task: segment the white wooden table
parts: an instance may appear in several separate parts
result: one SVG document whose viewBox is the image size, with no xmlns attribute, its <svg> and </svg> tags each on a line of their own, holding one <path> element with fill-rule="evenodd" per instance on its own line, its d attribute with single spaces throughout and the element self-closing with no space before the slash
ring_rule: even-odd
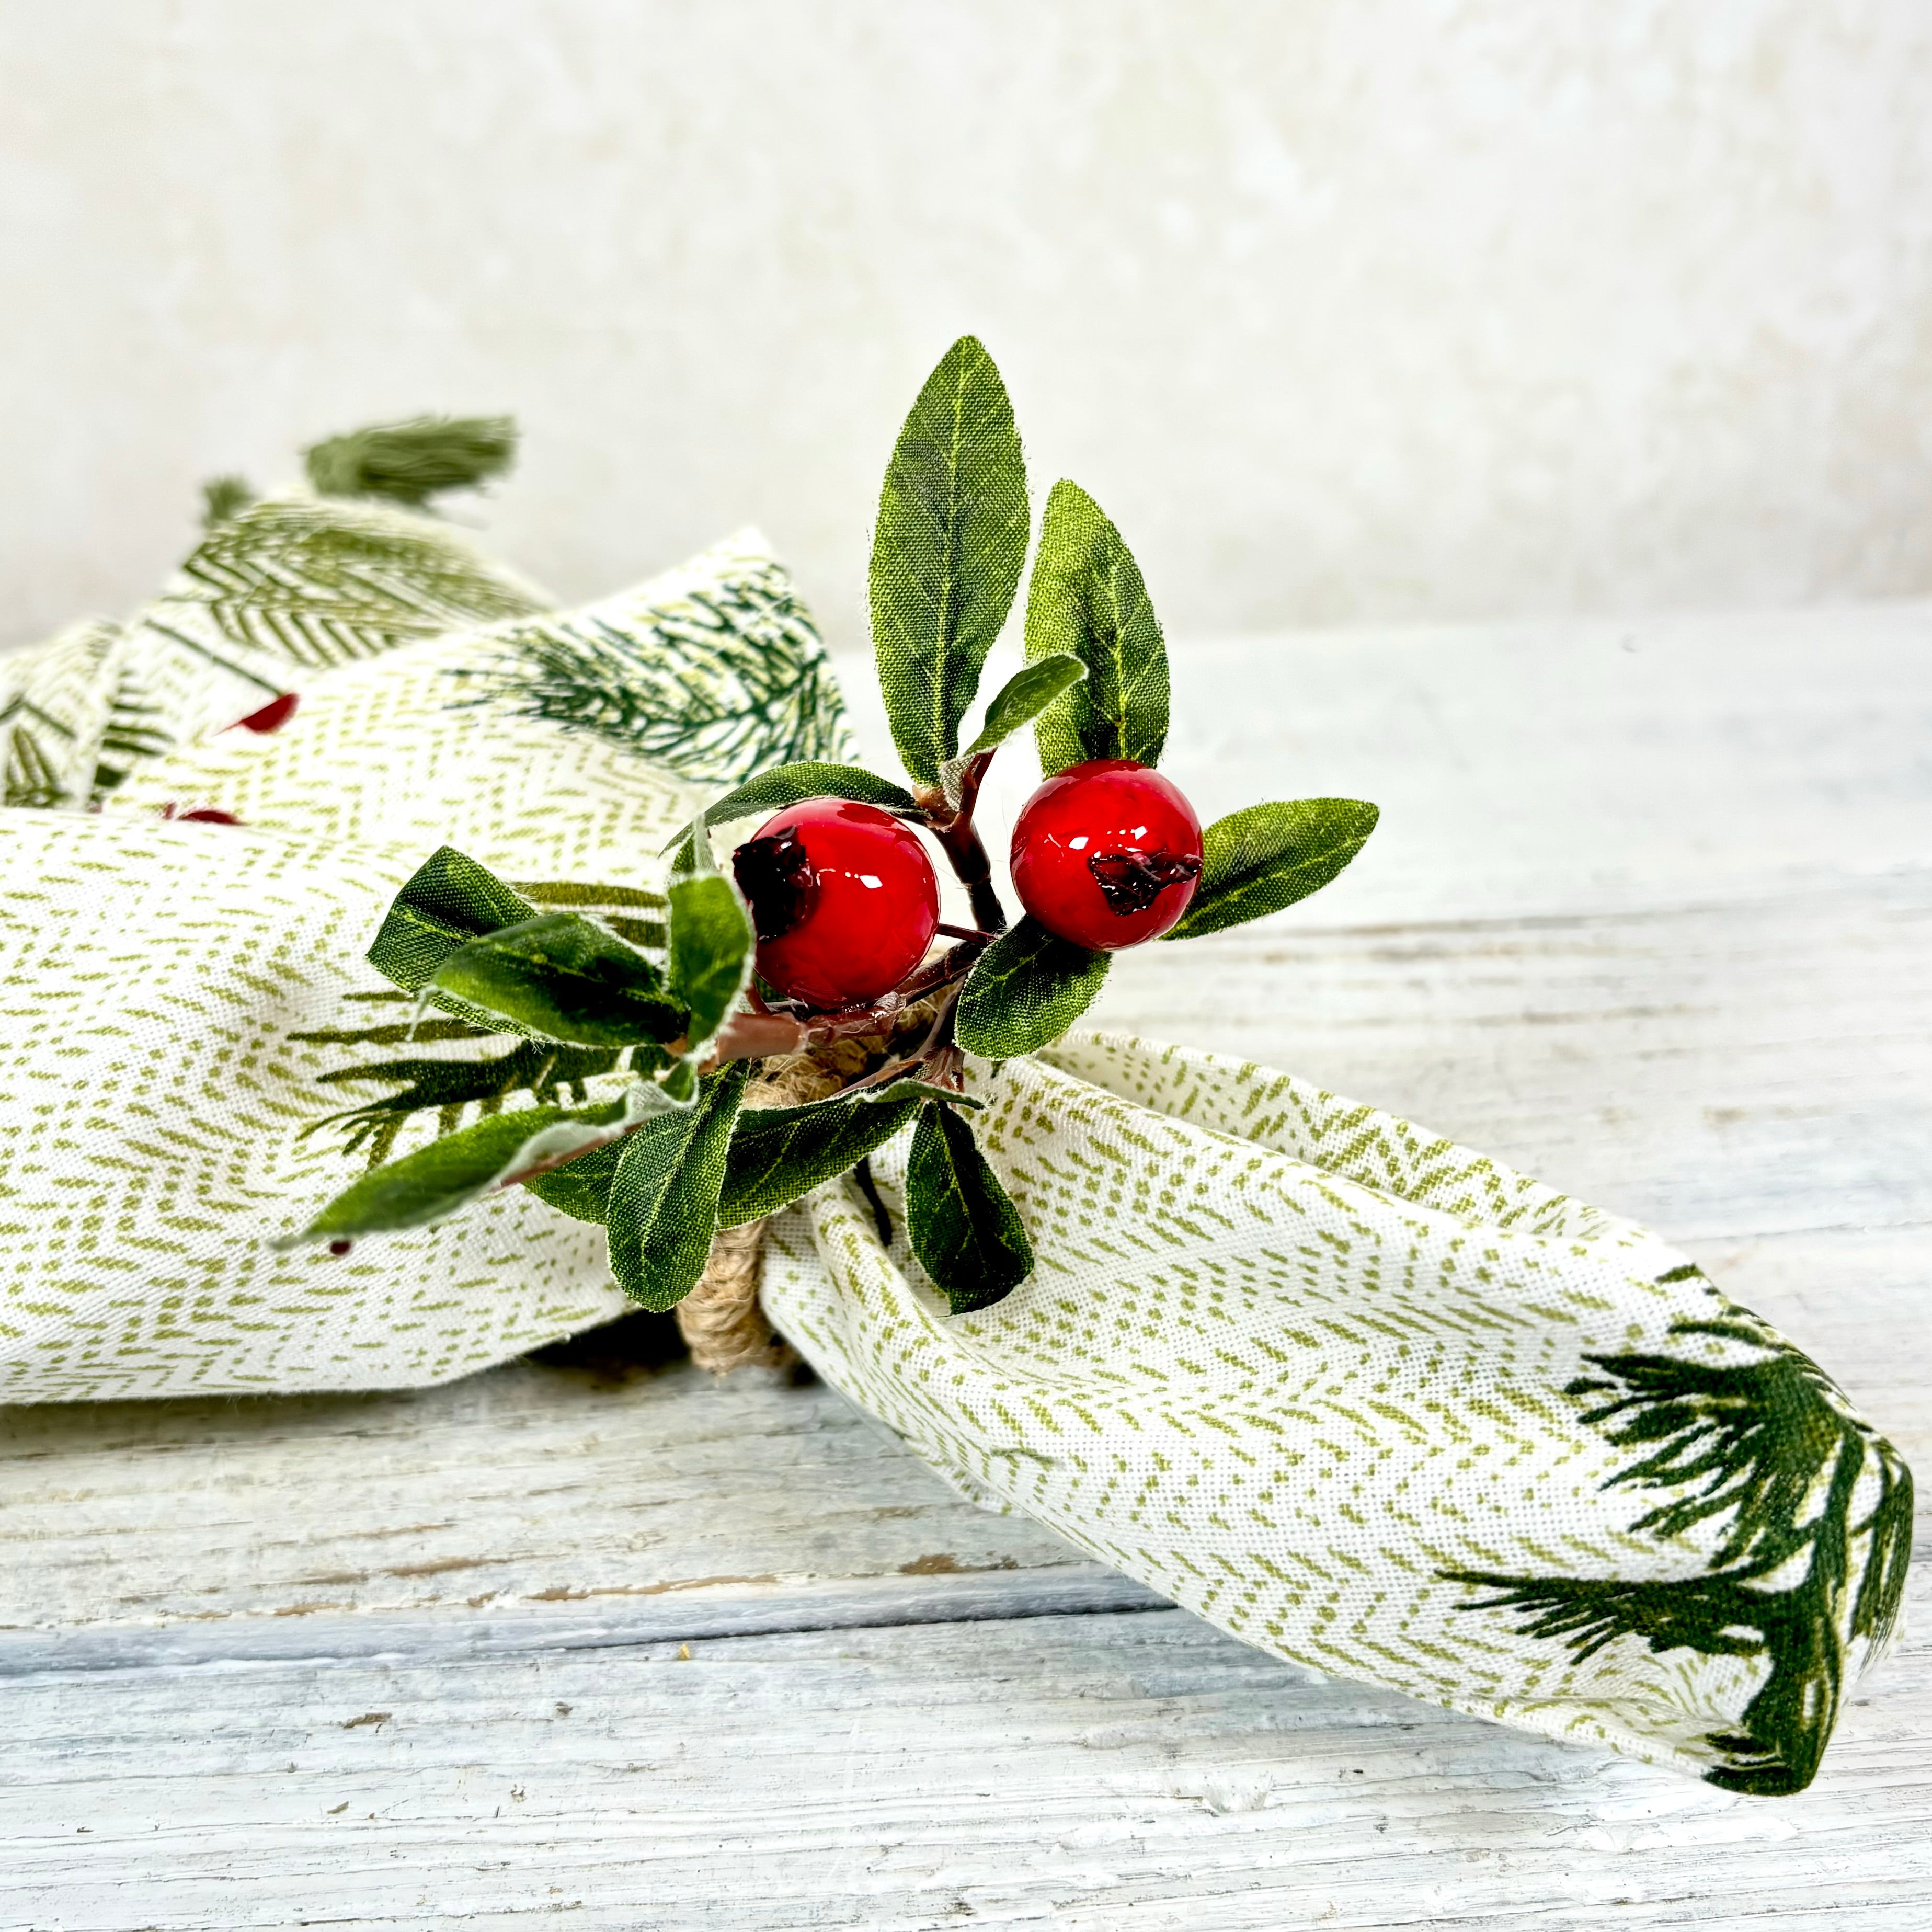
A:
<svg viewBox="0 0 1932 1932">
<path fill-rule="evenodd" d="M 1 1412 L 0 1924 L 58 1932 L 310 1925 L 655 1928 L 1058 1926 L 1090 1932 L 1390 1927 L 1581 1932 L 1697 1925 L 1858 1932 L 1932 1928 L 1932 1646 L 1919 1636 L 1859 1694 L 1810 1793 L 1756 1801 L 1298 1671 L 1246 1649 L 1022 1524 L 974 1513 L 826 1388 L 709 1383 L 651 1356 L 662 1330 L 647 1318 L 579 1346 L 579 1366 L 519 1364 L 425 1394 Z M 1816 1353 L 1919 1467 L 1932 1463 L 1932 606 L 1749 619 L 1255 638 L 1178 649 L 1174 772 L 1208 815 L 1262 796 L 1346 792 L 1382 802 L 1384 827 L 1342 884 L 1268 926 L 1122 959 L 1105 1017 L 1307 1072 L 1654 1224 Z"/>
</svg>

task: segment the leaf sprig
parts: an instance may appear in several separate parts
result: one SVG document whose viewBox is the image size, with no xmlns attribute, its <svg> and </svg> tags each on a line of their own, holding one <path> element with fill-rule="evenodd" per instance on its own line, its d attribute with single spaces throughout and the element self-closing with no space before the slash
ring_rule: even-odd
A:
<svg viewBox="0 0 1932 1932">
<path fill-rule="evenodd" d="M 946 352 L 900 430 L 882 488 L 868 574 L 874 644 L 884 707 L 910 786 L 854 765 L 806 761 L 759 772 L 716 799 L 676 841 L 665 895 L 631 894 L 662 922 L 556 886 L 517 890 L 452 848 L 436 852 L 399 892 L 370 950 L 370 962 L 417 1006 L 424 1040 L 508 1036 L 511 1051 L 491 1060 L 402 1060 L 323 1076 L 389 1081 L 400 1090 L 349 1114 L 352 1138 L 385 1157 L 412 1113 L 435 1109 L 439 1138 L 362 1176 L 286 1243 L 331 1242 L 427 1224 L 503 1187 L 522 1185 L 566 1214 L 606 1225 L 613 1276 L 630 1297 L 655 1310 L 671 1307 L 698 1282 L 716 1230 L 756 1220 L 845 1172 L 910 1126 L 904 1214 L 913 1254 L 956 1314 L 995 1304 L 1031 1274 L 1034 1257 L 1022 1213 L 976 1141 L 966 1055 L 997 1060 L 1038 1050 L 1062 1035 L 1099 996 L 1112 957 L 1060 940 L 1028 917 L 1010 928 L 974 818 L 985 774 L 1003 743 L 1030 724 L 1046 775 L 1096 758 L 1158 764 L 1169 728 L 1170 690 L 1165 639 L 1142 574 L 1120 532 L 1085 490 L 1064 479 L 1048 494 L 1024 614 L 1027 664 L 988 703 L 982 730 L 962 752 L 958 740 L 988 653 L 1010 616 L 1028 549 L 1030 518 L 1024 458 L 1004 382 L 982 344 L 966 336 Z M 830 1013 L 772 996 L 753 978 L 755 932 L 736 884 L 717 864 L 712 829 L 825 796 L 877 805 L 930 834 L 968 893 L 975 923 L 872 1006 Z M 1331 881 L 1358 852 L 1377 819 L 1372 805 L 1329 799 L 1257 804 L 1207 827 L 1199 885 L 1170 939 L 1196 938 L 1282 909 Z M 747 1106 L 751 1064 L 774 1056 L 856 1053 L 842 1091 L 804 1106 Z M 590 1100 L 588 1081 L 620 1081 L 616 1097 Z M 506 1096 L 524 1090 L 534 1104 L 502 1111 Z M 395 1040 L 388 1028 L 336 1037 Z M 484 1118 L 458 1124 L 472 1100 Z"/>
</svg>

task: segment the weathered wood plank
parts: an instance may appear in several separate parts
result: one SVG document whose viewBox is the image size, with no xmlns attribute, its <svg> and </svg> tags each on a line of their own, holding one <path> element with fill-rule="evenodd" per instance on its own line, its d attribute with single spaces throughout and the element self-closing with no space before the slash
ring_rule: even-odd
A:
<svg viewBox="0 0 1932 1932">
<path fill-rule="evenodd" d="M 1526 1932 L 1777 1926 L 1780 1932 L 1915 1932 L 1932 1921 L 1932 1802 L 1924 1777 L 1932 1685 L 1925 1642 L 1885 1688 L 1850 1709 L 1822 1778 L 1799 1799 L 1755 1801 L 1348 1684 L 1312 1680 L 1172 1611 L 765 1637 L 440 1664 L 314 1664 L 22 1680 L 9 1686 L 0 1922 L 63 1932 L 204 1932 L 210 1926 L 521 1927 L 542 1918 L 617 1932 L 850 1926 L 886 1932 L 1045 1924 L 1084 1932 L 1299 1932 L 1302 1928 L 1484 1928 Z"/>
</svg>

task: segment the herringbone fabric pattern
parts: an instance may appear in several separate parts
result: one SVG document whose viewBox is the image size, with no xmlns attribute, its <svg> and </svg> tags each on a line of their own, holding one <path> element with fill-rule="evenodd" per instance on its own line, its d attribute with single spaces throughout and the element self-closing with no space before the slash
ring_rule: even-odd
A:
<svg viewBox="0 0 1932 1932">
<path fill-rule="evenodd" d="M 0 1400 L 40 1401 L 187 1394 L 398 1387 L 447 1380 L 609 1317 L 624 1305 L 608 1282 L 601 1230 L 568 1222 L 514 1190 L 452 1221 L 335 1259 L 319 1250 L 279 1256 L 268 1244 L 352 1173 L 334 1139 L 301 1132 L 342 1102 L 316 1082 L 343 1055 L 290 1036 L 341 1023 L 346 996 L 382 986 L 361 954 L 418 854 L 300 840 L 231 826 L 19 812 L 0 824 L 8 916 L 0 922 L 0 1112 L 8 1142 L 0 1176 Z"/>
<path fill-rule="evenodd" d="M 1605 1360 L 1684 1360 L 1690 1372 L 1778 1360 L 1790 1346 L 1736 1310 L 1661 1239 L 1398 1120 L 1268 1070 L 1106 1034 L 1077 1034 L 1042 1061 L 1014 1060 L 977 1089 L 990 1103 L 975 1126 L 1033 1235 L 1036 1276 L 994 1308 L 951 1318 L 903 1244 L 881 1247 L 869 1209 L 848 1181 L 772 1222 L 764 1292 L 772 1318 L 824 1376 L 884 1420 L 965 1493 L 994 1508 L 1017 1509 L 1245 1640 L 1283 1657 L 1557 1736 L 1586 1738 L 1749 1789 L 1794 1790 L 1809 1778 L 1832 1712 L 1799 1737 L 1760 1704 L 1772 1646 L 1720 1629 L 1712 1649 L 1657 1645 L 1671 1592 L 1700 1591 L 1726 1556 L 1721 1513 L 1668 1538 L 1646 1532 L 1642 1496 L 1618 1486 L 1630 1457 L 1577 1390 Z M 1533 1636 L 1469 1574 L 1529 1579 L 1558 1592 L 1662 1587 L 1634 1626 L 1592 1653 Z M 1870 1518 L 1904 1478 L 1897 1460 L 1812 1370 L 1844 1471 L 1847 1553 L 1856 1575 L 1870 1549 Z M 1802 1640 L 1838 1661 L 1818 1679 L 1831 1706 L 1888 1634 L 1858 1630 L 1851 1592 L 1837 1590 Z M 873 1162 L 880 1192 L 899 1216 L 904 1138 Z M 1791 1576 L 1765 1574 L 1755 1603 L 1784 1606 Z M 1766 1453 L 1802 1458 L 1795 1420 Z M 1803 1482 L 1808 1515 L 1823 1498 Z"/>
<path fill-rule="evenodd" d="M 503 666 L 535 628 L 521 619 L 356 652 L 323 626 L 350 662 L 301 671 L 298 708 L 272 734 L 230 730 L 136 765 L 99 812 L 0 812 L 0 1400 L 48 1400 L 181 1393 L 410 1386 L 451 1378 L 606 1318 L 625 1305 L 609 1283 L 602 1230 L 566 1220 L 519 1191 L 442 1226 L 332 1258 L 268 1249 L 355 1173 L 339 1132 L 303 1132 L 370 1094 L 340 1082 L 344 1069 L 412 1054 L 434 1059 L 486 1058 L 501 1044 L 446 1040 L 400 1048 L 410 1014 L 363 957 L 396 889 L 438 845 L 453 844 L 513 878 L 650 891 L 662 882 L 662 849 L 702 802 L 700 792 L 623 734 L 586 729 L 524 704 Z M 698 769 L 711 772 L 736 745 L 746 773 L 798 730 L 779 698 L 810 699 L 814 745 L 843 747 L 842 715 L 818 638 L 760 540 L 746 532 L 634 592 L 542 623 L 559 637 L 596 631 L 635 668 L 631 716 L 641 730 L 690 734 Z M 710 613 L 711 644 L 682 679 L 679 640 L 695 610 Z M 347 1046 L 296 1040 L 388 1022 L 391 1040 Z M 392 1150 L 401 1154 L 436 1130 L 434 1111 L 412 1118 Z M 162 810 L 224 812 L 242 824 L 161 822 Z M 232 692 L 200 714 L 227 718 Z M 593 1099 L 622 1084 L 592 1076 Z M 720 638 L 740 611 L 746 632 Z M 112 652 L 92 658 L 111 681 Z"/>
</svg>

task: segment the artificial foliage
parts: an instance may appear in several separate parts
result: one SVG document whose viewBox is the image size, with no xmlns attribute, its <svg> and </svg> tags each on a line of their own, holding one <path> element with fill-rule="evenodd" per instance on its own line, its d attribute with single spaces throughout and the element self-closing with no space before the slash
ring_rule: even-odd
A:
<svg viewBox="0 0 1932 1932">
<path fill-rule="evenodd" d="M 1009 916 L 974 821 L 986 772 L 1005 742 L 1029 724 L 1047 778 L 1104 759 L 1156 766 L 1170 721 L 1167 652 L 1143 578 L 1119 531 L 1086 491 L 1063 481 L 1048 494 L 1024 614 L 1027 664 L 986 703 L 983 729 L 962 752 L 959 739 L 988 652 L 1012 616 L 1030 540 L 1028 476 L 1010 399 L 992 357 L 970 337 L 952 346 L 920 392 L 892 450 L 880 496 L 868 578 L 879 686 L 908 783 L 822 758 L 778 761 L 709 805 L 676 844 L 660 946 L 582 910 L 541 910 L 457 850 L 435 853 L 398 896 L 368 956 L 421 1010 L 521 1040 L 461 1077 L 416 1059 L 358 1070 L 394 1090 L 345 1116 L 350 1143 L 386 1157 L 398 1115 L 530 1093 L 536 1106 L 472 1121 L 358 1180 L 291 1239 L 337 1243 L 422 1225 L 500 1187 L 533 1184 L 577 1217 L 604 1220 L 614 1279 L 646 1307 L 670 1308 L 698 1283 L 723 1208 L 740 1135 L 759 1148 L 758 1184 L 738 1196 L 776 1208 L 846 1171 L 916 1106 L 906 1210 L 912 1252 L 956 1311 L 991 1306 L 1031 1275 L 1035 1257 L 1022 1218 L 974 1139 L 967 1056 L 998 1061 L 1048 1046 L 1079 1018 L 1103 984 L 1110 955 Z M 721 866 L 714 827 L 820 798 L 883 812 L 928 834 L 968 894 L 974 924 L 863 1006 L 823 1009 L 752 982 L 758 922 L 730 866 Z M 1352 800 L 1258 804 L 1206 829 L 1202 856 L 1159 881 L 1198 880 L 1175 935 L 1209 932 L 1283 908 L 1336 877 L 1373 829 L 1375 807 Z M 741 1111 L 746 1062 L 889 1035 L 891 1048 L 832 1100 L 795 1111 L 780 1133 Z M 555 720 L 628 734 L 624 692 L 594 634 L 550 646 L 525 671 L 525 700 Z M 552 1102 L 560 1085 L 584 1077 L 585 1050 L 606 1052 L 631 1082 L 622 1101 L 568 1108 Z"/>
</svg>

